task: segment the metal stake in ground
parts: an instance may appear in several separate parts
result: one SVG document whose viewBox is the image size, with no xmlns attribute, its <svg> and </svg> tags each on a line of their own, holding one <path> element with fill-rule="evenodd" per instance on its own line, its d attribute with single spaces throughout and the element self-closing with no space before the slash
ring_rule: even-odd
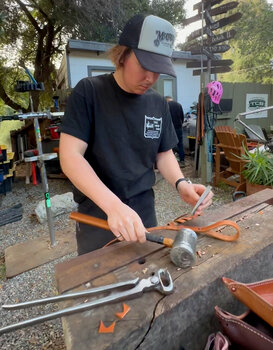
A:
<svg viewBox="0 0 273 350">
<path fill-rule="evenodd" d="M 31 110 L 33 117 L 35 133 L 36 140 L 38 152 L 38 163 L 41 173 L 42 182 L 45 199 L 45 204 L 48 224 L 50 235 L 51 246 L 55 246 L 57 244 L 56 242 L 51 209 L 51 204 L 48 184 L 46 171 L 43 154 L 41 138 L 39 122 L 38 121 L 38 117 L 35 117 L 34 109 L 33 105 L 33 101 L 30 92 L 29 96 L 30 100 Z M 24 69 L 34 84 L 28 84 L 31 85 L 31 90 L 42 90 L 43 89 L 39 88 L 37 82 L 31 74 L 28 69 Z M 34 87 L 38 87 L 37 89 Z"/>
</svg>

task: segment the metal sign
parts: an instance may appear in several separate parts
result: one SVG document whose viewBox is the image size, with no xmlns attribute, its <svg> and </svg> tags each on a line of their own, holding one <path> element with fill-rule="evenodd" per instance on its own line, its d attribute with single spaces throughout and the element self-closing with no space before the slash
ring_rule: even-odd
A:
<svg viewBox="0 0 273 350">
<path fill-rule="evenodd" d="M 228 11 L 237 7 L 239 3 L 235 1 L 232 1 L 232 2 L 222 5 L 216 8 L 210 10 L 210 15 L 213 16 L 225 13 Z M 203 14 L 199 13 L 198 14 L 189 18 L 188 18 L 183 21 L 183 25 L 185 26 L 189 24 L 202 19 L 202 15 Z"/>
<path fill-rule="evenodd" d="M 212 47 L 206 46 L 201 46 L 192 48 L 190 52 L 191 52 L 192 55 L 201 54 L 205 54 L 204 50 L 209 52 L 212 53 L 221 53 L 225 52 L 230 49 L 230 46 L 228 45 L 216 45 L 214 46 L 210 46 Z"/>
<path fill-rule="evenodd" d="M 232 30 L 216 35 L 212 37 L 208 40 L 205 40 L 204 43 L 206 45 L 214 45 L 219 43 L 233 38 L 236 34 L 236 30 L 232 29 Z"/>
<path fill-rule="evenodd" d="M 224 66 L 220 67 L 214 67 L 210 69 L 210 72 L 211 74 L 222 73 L 230 72 L 231 71 L 231 67 L 227 66 Z M 201 69 L 195 70 L 193 70 L 193 76 L 196 76 L 201 75 L 202 72 L 208 72 L 208 70 L 206 68 L 202 70 Z"/>
<path fill-rule="evenodd" d="M 213 31 L 223 27 L 224 26 L 228 24 L 230 24 L 238 20 L 242 17 L 242 14 L 239 12 L 228 17 L 221 19 L 218 21 L 203 28 L 203 34 L 206 33 L 207 33 L 207 29 Z M 202 35 L 202 29 L 198 29 L 190 34 L 188 38 L 189 41 L 194 39 Z"/>
<path fill-rule="evenodd" d="M 204 9 L 210 5 L 212 7 L 217 4 L 221 3 L 224 0 L 206 0 L 202 1 L 198 3 L 193 6 L 193 10 L 196 10 L 201 11 L 202 7 L 202 2 L 204 5 Z"/>
<path fill-rule="evenodd" d="M 212 60 L 210 61 L 211 67 L 225 66 L 229 66 L 233 64 L 233 61 L 229 59 L 223 59 L 225 60 L 218 59 L 220 60 Z M 186 63 L 186 68 L 200 68 L 201 66 L 201 62 L 199 61 L 191 61 Z M 208 62 L 209 61 L 203 61 L 203 67 L 206 67 Z"/>
</svg>

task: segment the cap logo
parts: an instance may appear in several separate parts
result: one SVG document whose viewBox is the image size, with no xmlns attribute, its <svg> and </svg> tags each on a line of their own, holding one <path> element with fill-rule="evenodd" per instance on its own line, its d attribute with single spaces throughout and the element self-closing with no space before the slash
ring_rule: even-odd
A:
<svg viewBox="0 0 273 350">
<path fill-rule="evenodd" d="M 159 47 L 158 46 L 162 43 L 164 46 L 168 46 L 172 48 L 174 43 L 175 38 L 173 34 L 169 33 L 162 32 L 158 30 L 156 32 L 157 37 L 154 41 L 155 46 Z"/>
</svg>

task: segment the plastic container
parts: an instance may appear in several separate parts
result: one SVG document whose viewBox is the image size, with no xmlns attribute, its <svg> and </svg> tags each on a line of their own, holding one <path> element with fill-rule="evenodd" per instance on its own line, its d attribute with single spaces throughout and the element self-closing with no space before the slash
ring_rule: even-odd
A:
<svg viewBox="0 0 273 350">
<path fill-rule="evenodd" d="M 0 145 L 1 154 L 0 161 L 2 162 L 7 161 L 7 146 L 3 145 Z"/>
<path fill-rule="evenodd" d="M 11 192 L 12 188 L 12 176 L 8 175 L 6 175 L 5 177 L 4 175 L 4 180 L 1 184 L 0 182 L 0 194 L 6 194 L 7 192 Z"/>
<path fill-rule="evenodd" d="M 0 162 L 0 170 L 3 170 L 3 174 L 5 175 L 9 174 L 10 165 L 10 161 L 3 161 L 5 162 Z"/>
<path fill-rule="evenodd" d="M 58 133 L 59 127 L 56 125 L 52 125 L 47 128 L 50 130 L 51 139 L 59 139 L 59 131 Z"/>
</svg>

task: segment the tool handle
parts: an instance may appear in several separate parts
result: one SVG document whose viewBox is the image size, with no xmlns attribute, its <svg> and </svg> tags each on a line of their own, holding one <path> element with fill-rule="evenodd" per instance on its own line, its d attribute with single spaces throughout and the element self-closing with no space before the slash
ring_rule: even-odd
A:
<svg viewBox="0 0 273 350">
<path fill-rule="evenodd" d="M 110 230 L 109 226 L 106 220 L 105 220 L 88 215 L 77 212 L 71 212 L 70 214 L 70 218 L 76 221 L 86 224 L 101 228 L 106 230 Z"/>
<path fill-rule="evenodd" d="M 106 220 L 105 220 L 88 215 L 77 212 L 71 212 L 70 214 L 70 218 L 76 221 L 98 227 L 106 230 L 110 230 L 109 226 Z M 163 237 L 164 236 L 159 236 L 153 235 L 149 233 L 146 233 L 146 239 L 149 241 L 157 243 L 164 245 L 168 247 L 172 247 L 173 241 L 172 239 Z"/>
<path fill-rule="evenodd" d="M 151 234 L 147 232 L 146 233 L 146 239 L 149 241 L 164 245 L 171 248 L 173 244 L 173 239 L 162 237 L 164 236 L 158 236 Z"/>
</svg>

